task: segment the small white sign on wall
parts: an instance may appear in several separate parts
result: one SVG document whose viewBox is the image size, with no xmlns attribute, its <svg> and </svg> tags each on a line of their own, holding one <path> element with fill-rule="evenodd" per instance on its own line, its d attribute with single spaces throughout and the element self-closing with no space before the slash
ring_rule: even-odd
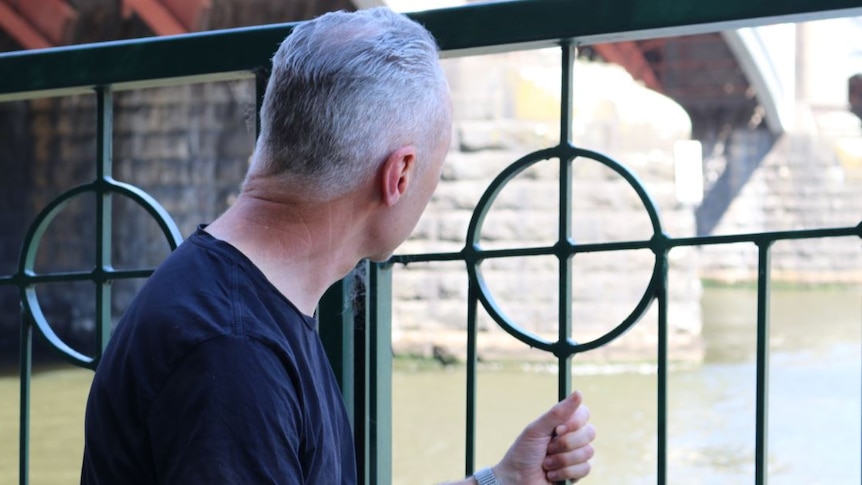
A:
<svg viewBox="0 0 862 485">
<path fill-rule="evenodd" d="M 700 142 L 696 140 L 682 140 L 676 142 L 674 146 L 675 186 L 676 197 L 678 201 L 684 204 L 699 205 L 703 199 L 704 182 L 703 177 L 703 170 L 702 147 Z"/>
</svg>

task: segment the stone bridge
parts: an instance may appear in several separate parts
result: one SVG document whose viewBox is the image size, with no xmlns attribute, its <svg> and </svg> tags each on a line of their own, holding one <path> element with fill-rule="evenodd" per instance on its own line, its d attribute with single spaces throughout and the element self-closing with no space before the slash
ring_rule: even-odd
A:
<svg viewBox="0 0 862 485">
<path fill-rule="evenodd" d="M 702 143 L 703 151 L 704 196 L 696 211 L 698 235 L 712 234 L 740 192 L 783 135 L 793 136 L 802 134 L 844 137 L 858 136 L 858 119 L 849 116 L 848 81 L 862 70 L 862 55 L 853 47 L 861 44 L 862 32 L 856 19 L 846 18 L 802 24 L 781 24 L 725 31 L 721 33 L 596 45 L 591 48 L 606 60 L 620 64 L 645 85 L 674 99 L 687 111 L 692 121 L 692 138 Z M 859 159 L 855 149 L 846 146 L 834 148 L 846 158 Z M 845 165 L 857 165 L 852 161 L 845 160 Z"/>
</svg>

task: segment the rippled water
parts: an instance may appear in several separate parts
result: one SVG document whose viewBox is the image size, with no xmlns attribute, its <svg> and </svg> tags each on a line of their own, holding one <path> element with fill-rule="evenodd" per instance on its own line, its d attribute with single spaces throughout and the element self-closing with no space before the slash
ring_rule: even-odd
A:
<svg viewBox="0 0 862 485">
<path fill-rule="evenodd" d="M 775 291 L 772 304 L 769 470 L 771 484 L 860 484 L 862 419 L 862 293 L 858 290 Z M 749 290 L 709 289 L 704 296 L 707 360 L 702 366 L 675 369 L 669 377 L 669 484 L 744 484 L 753 482 L 754 424 L 754 296 Z M 396 484 L 420 484 L 456 478 L 463 474 L 464 368 L 413 371 L 401 368 L 394 376 L 394 476 Z M 629 367 L 576 368 L 573 382 L 586 393 L 599 434 L 593 476 L 584 483 L 615 484 L 655 483 L 655 377 L 652 365 Z M 91 374 L 87 371 L 65 368 L 36 373 L 33 379 L 31 484 L 77 484 L 80 465 L 83 409 Z M 544 367 L 531 366 L 525 369 L 485 370 L 480 373 L 477 463 L 484 466 L 498 460 L 521 427 L 554 402 L 556 376 Z M 14 376 L 0 378 L 0 484 L 17 483 L 18 380 Z"/>
</svg>

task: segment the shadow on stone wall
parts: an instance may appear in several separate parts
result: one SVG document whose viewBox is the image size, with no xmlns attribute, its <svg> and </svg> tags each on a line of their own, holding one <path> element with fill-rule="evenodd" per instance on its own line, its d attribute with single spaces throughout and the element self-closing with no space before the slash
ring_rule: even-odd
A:
<svg viewBox="0 0 862 485">
<path fill-rule="evenodd" d="M 723 169 L 720 174 L 706 189 L 703 200 L 696 210 L 697 236 L 704 236 L 712 234 L 722 217 L 772 149 L 778 138 L 766 126 L 762 125 L 754 129 L 735 129 L 725 142 L 722 152 L 719 156 L 723 158 L 721 165 Z M 709 146 L 705 148 L 706 158 L 714 157 Z"/>
</svg>

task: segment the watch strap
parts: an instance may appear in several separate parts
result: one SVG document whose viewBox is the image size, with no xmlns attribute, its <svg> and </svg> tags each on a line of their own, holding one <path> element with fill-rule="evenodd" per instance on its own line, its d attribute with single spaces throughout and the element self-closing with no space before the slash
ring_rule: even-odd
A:
<svg viewBox="0 0 862 485">
<path fill-rule="evenodd" d="M 473 477 L 476 481 L 478 485 L 502 485 L 497 478 L 492 469 L 486 467 L 474 473 Z"/>
</svg>

